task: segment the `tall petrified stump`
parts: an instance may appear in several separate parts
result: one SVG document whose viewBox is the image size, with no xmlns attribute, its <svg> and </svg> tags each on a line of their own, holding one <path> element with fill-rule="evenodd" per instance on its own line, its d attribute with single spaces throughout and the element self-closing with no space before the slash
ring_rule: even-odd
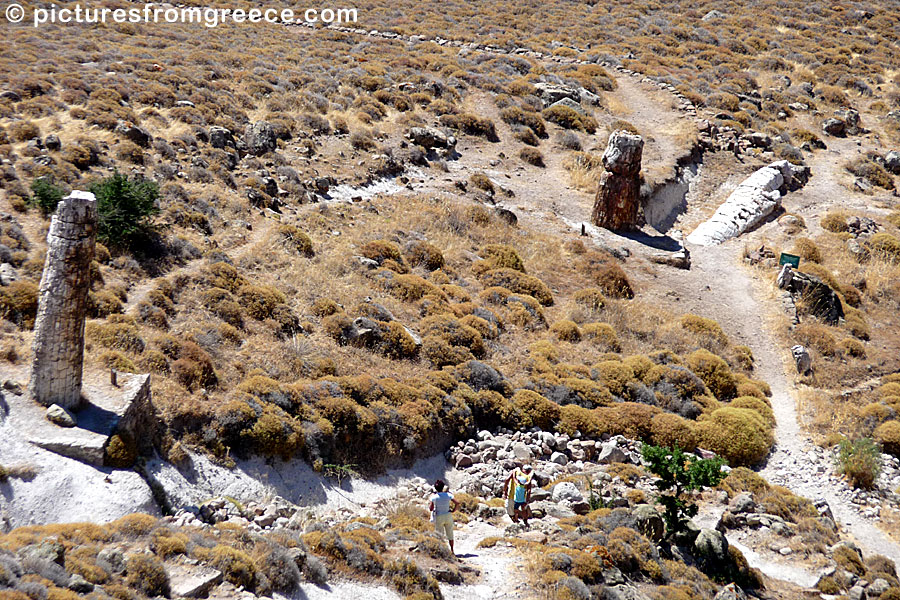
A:
<svg viewBox="0 0 900 600">
<path fill-rule="evenodd" d="M 601 177 L 592 213 L 591 221 L 597 226 L 612 230 L 624 230 L 633 229 L 638 226 L 638 213 L 640 198 L 640 176 L 642 153 L 644 142 L 641 137 L 622 130 L 617 130 L 610 135 L 607 148 L 602 157 L 602 163 L 606 171 Z"/>
<path fill-rule="evenodd" d="M 48 237 L 48 250 L 41 283 L 33 346 L 33 359 L 29 392 L 33 400 L 44 406 L 57 404 L 67 409 L 76 409 L 81 401 L 85 317 L 90 283 L 90 268 L 94 253 L 98 214 L 94 194 L 75 191 L 60 202 L 52 219 Z"/>
</svg>

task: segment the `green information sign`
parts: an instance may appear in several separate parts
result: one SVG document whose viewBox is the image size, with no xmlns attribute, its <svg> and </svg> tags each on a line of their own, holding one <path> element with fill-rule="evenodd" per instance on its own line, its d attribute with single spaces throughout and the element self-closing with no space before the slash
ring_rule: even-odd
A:
<svg viewBox="0 0 900 600">
<path fill-rule="evenodd" d="M 800 258 L 801 257 L 787 253 L 781 253 L 779 261 L 779 266 L 790 264 L 794 268 L 799 268 Z"/>
</svg>

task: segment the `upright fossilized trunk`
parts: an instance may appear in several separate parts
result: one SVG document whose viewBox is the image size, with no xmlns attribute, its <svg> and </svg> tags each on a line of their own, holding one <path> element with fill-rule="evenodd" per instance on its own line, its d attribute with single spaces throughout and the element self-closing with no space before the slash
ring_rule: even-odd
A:
<svg viewBox="0 0 900 600">
<path fill-rule="evenodd" d="M 91 264 L 94 254 L 97 225 L 97 207 L 93 194 L 76 191 L 61 201 L 52 220 L 48 237 L 48 249 L 41 283 L 33 346 L 33 358 L 29 393 L 35 401 L 46 406 L 57 404 L 68 409 L 77 408 L 81 398 L 85 319 L 90 281 Z"/>
<path fill-rule="evenodd" d="M 602 158 L 603 167 L 607 170 L 601 177 L 591 217 L 592 222 L 597 226 L 613 230 L 634 229 L 638 224 L 638 214 L 640 198 L 640 176 L 642 153 L 644 142 L 640 136 L 631 134 L 626 131 L 619 130 L 612 133 L 609 139 L 607 148 Z"/>
</svg>

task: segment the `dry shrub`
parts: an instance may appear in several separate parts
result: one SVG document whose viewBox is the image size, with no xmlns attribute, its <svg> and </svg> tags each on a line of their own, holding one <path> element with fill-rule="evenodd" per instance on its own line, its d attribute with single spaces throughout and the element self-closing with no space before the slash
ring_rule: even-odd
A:
<svg viewBox="0 0 900 600">
<path fill-rule="evenodd" d="M 872 255 L 886 262 L 893 263 L 900 263 L 900 240 L 891 234 L 882 232 L 874 235 L 868 240 L 867 245 Z"/>
<path fill-rule="evenodd" d="M 485 262 L 489 263 L 491 268 L 506 268 L 516 270 L 526 274 L 524 263 L 515 249 L 509 245 L 501 244 L 492 244 L 485 246 L 480 253 L 485 257 Z"/>
<path fill-rule="evenodd" d="M 847 338 L 838 343 L 838 347 L 844 354 L 852 357 L 862 359 L 866 357 L 866 349 L 864 344 L 856 339 Z"/>
<path fill-rule="evenodd" d="M 528 428 L 536 426 L 543 430 L 552 430 L 554 426 L 560 417 L 560 408 L 557 404 L 530 390 L 520 390 L 511 399 L 512 405 L 519 413 L 521 426 Z"/>
<path fill-rule="evenodd" d="M 150 597 L 159 596 L 168 597 L 170 592 L 168 575 L 161 561 L 154 556 L 143 554 L 134 554 L 127 557 L 125 582 L 131 587 L 138 590 Z"/>
<path fill-rule="evenodd" d="M 831 328 L 823 324 L 812 322 L 805 322 L 795 329 L 795 338 L 798 343 L 810 348 L 814 349 L 824 356 L 829 357 L 834 356 L 836 351 L 837 343 L 831 332 Z"/>
<path fill-rule="evenodd" d="M 566 129 L 572 129 L 586 132 L 592 135 L 596 130 L 598 125 L 595 119 L 589 116 L 580 114 L 571 107 L 560 105 L 556 105 L 546 109 L 541 113 L 544 119 Z"/>
<path fill-rule="evenodd" d="M 579 270 L 589 276 L 605 296 L 613 298 L 634 298 L 634 290 L 626 274 L 610 255 L 595 251 L 588 251 L 580 257 L 577 265 Z"/>
<path fill-rule="evenodd" d="M 617 352 L 621 351 L 621 346 L 614 328 L 607 323 L 588 323 L 583 326 L 582 331 L 583 337 L 588 340 L 606 350 L 612 352 Z"/>
<path fill-rule="evenodd" d="M 672 413 L 664 412 L 654 416 L 651 421 L 651 434 L 654 445 L 669 447 L 677 446 L 686 451 L 693 451 L 697 445 L 697 439 L 692 422 Z"/>
<path fill-rule="evenodd" d="M 716 410 L 698 422 L 696 430 L 700 447 L 714 451 L 726 459 L 732 467 L 755 465 L 767 456 L 774 442 L 774 437 L 763 417 L 753 410 L 745 408 L 725 407 Z"/>
<path fill-rule="evenodd" d="M 900 421 L 894 420 L 890 420 L 883 423 L 876 428 L 873 435 L 874 439 L 882 446 L 884 451 L 895 456 L 900 456 Z"/>
<path fill-rule="evenodd" d="M 405 251 L 405 257 L 408 263 L 414 267 L 418 266 L 422 266 L 429 271 L 435 271 L 442 268 L 445 262 L 444 257 L 440 249 L 434 245 L 424 241 L 416 240 L 406 246 Z"/>
<path fill-rule="evenodd" d="M 26 329 L 33 329 L 38 305 L 38 286 L 31 282 L 20 280 L 12 282 L 9 286 L 0 287 L 0 318 L 10 321 Z"/>
<path fill-rule="evenodd" d="M 686 366 L 702 380 L 718 400 L 722 401 L 734 398 L 737 392 L 737 382 L 735 376 L 730 370 L 726 361 L 720 357 L 704 349 L 700 349 L 689 355 L 686 360 Z"/>
<path fill-rule="evenodd" d="M 481 280 L 485 288 L 496 287 L 506 288 L 514 293 L 529 295 L 545 306 L 550 306 L 554 303 L 551 291 L 541 280 L 535 277 L 510 268 L 498 268 L 489 270 L 482 275 Z"/>
<path fill-rule="evenodd" d="M 575 303 L 586 310 L 592 312 L 597 312 L 604 308 L 605 304 L 605 299 L 602 291 L 598 288 L 586 288 L 576 292 L 573 297 Z"/>
<path fill-rule="evenodd" d="M 822 263 L 822 255 L 820 250 L 816 244 L 810 238 L 801 237 L 794 240 L 793 253 L 799 256 L 804 260 L 816 263 Z"/>
<path fill-rule="evenodd" d="M 713 341 L 721 345 L 727 345 L 729 339 L 718 323 L 714 320 L 691 314 L 686 314 L 681 319 L 681 324 L 684 329 L 696 335 Z"/>
<path fill-rule="evenodd" d="M 308 235 L 296 226 L 288 224 L 284 224 L 278 227 L 278 232 L 285 244 L 298 253 L 304 256 L 313 257 L 314 253 L 312 241 Z"/>
<path fill-rule="evenodd" d="M 535 148 L 529 147 L 523 147 L 519 154 L 520 159 L 526 163 L 538 167 L 543 167 L 545 166 L 543 154 Z"/>
<path fill-rule="evenodd" d="M 847 216 L 846 214 L 838 212 L 829 212 L 821 219 L 821 227 L 826 230 L 835 233 L 840 233 L 848 231 Z"/>
<path fill-rule="evenodd" d="M 575 322 L 568 320 L 563 320 L 555 322 L 550 328 L 550 331 L 558 340 L 567 342 L 576 343 L 581 341 L 582 333 Z"/>
</svg>

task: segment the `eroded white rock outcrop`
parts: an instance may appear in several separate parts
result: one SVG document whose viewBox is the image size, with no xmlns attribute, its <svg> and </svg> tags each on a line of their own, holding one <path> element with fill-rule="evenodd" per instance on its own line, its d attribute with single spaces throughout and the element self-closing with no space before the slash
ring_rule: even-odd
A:
<svg viewBox="0 0 900 600">
<path fill-rule="evenodd" d="M 737 188 L 717 210 L 711 218 L 700 225 L 688 236 L 687 241 L 693 244 L 707 246 L 719 244 L 752 228 L 761 222 L 781 204 L 782 190 L 796 183 L 803 184 L 808 174 L 808 168 L 795 166 L 785 160 L 781 160 L 759 169 L 742 182 Z"/>
</svg>

